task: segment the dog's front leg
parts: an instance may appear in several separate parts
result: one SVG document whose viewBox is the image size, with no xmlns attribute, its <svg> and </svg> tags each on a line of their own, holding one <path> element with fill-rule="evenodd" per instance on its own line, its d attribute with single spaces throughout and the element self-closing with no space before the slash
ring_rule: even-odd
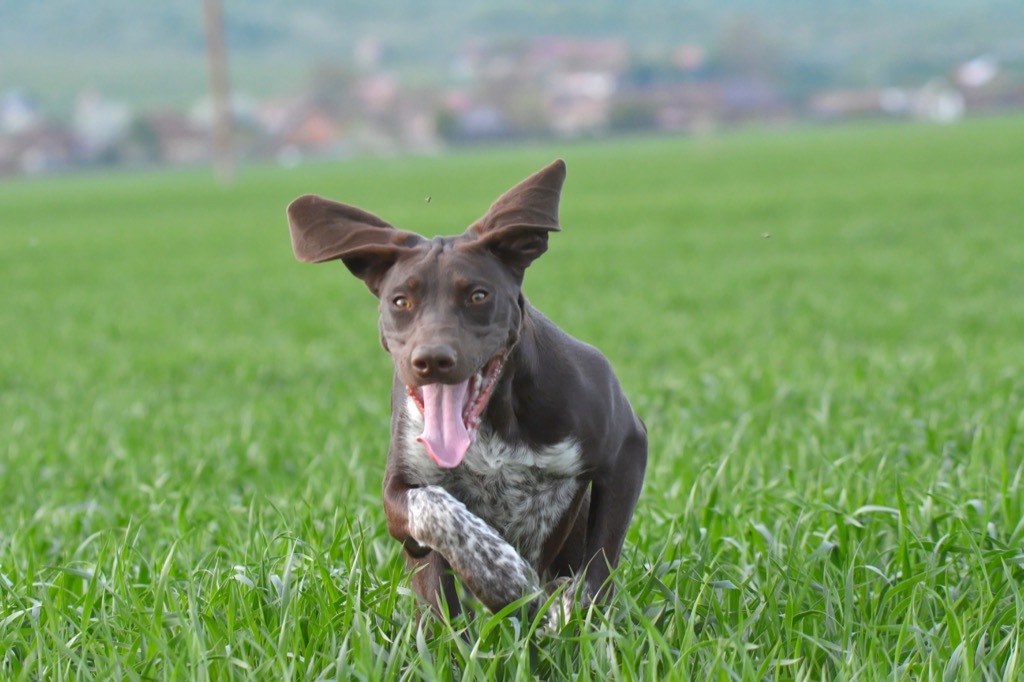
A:
<svg viewBox="0 0 1024 682">
<path fill-rule="evenodd" d="M 470 591 L 493 613 L 530 593 L 540 590 L 535 570 L 492 528 L 442 488 L 434 486 L 409 489 L 407 493 L 408 515 L 408 530 L 415 543 L 428 547 L 440 554 L 448 561 Z"/>
<path fill-rule="evenodd" d="M 389 467 L 385 475 L 383 502 L 389 533 L 402 544 L 409 568 L 413 573 L 411 580 L 412 586 L 418 596 L 428 604 L 435 613 L 442 614 L 446 611 L 451 618 L 458 615 L 462 610 L 450 564 L 442 555 L 419 543 L 410 535 L 409 527 L 408 492 L 413 488 L 393 467 Z"/>
<path fill-rule="evenodd" d="M 408 492 L 414 488 L 389 465 L 385 475 L 384 486 L 383 503 L 389 534 L 401 543 L 411 559 L 421 559 L 429 553 L 430 548 L 419 544 L 412 538 L 409 528 Z"/>
<path fill-rule="evenodd" d="M 585 556 L 585 574 L 583 598 L 587 601 L 609 597 L 613 588 L 608 579 L 611 571 L 617 566 L 627 530 L 640 494 L 647 460 L 647 445 L 646 432 L 640 429 L 636 434 L 626 439 L 617 455 L 606 469 L 592 481 Z"/>
</svg>

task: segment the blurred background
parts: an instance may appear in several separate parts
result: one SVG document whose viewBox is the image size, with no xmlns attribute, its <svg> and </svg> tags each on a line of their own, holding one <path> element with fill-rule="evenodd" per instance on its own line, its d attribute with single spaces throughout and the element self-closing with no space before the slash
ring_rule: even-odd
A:
<svg viewBox="0 0 1024 682">
<path fill-rule="evenodd" d="M 311 160 L 373 155 L 432 154 L 456 147 L 548 139 L 588 138 L 645 133 L 704 135 L 738 126 L 823 124 L 853 119 L 919 119 L 943 124 L 1024 107 L 1024 4 L 1016 0 L 905 0 L 899 3 L 802 0 L 678 0 L 523 2 L 404 0 L 384 3 L 366 0 L 165 0 L 157 4 L 118 0 L 48 0 L 0 4 L 0 178 L 99 168 L 202 165 L 213 161 L 217 129 L 230 144 L 231 162 L 273 162 L 288 166 Z"/>
<path fill-rule="evenodd" d="M 1024 116 L 1024 0 L 986 0 L 0 0 L 0 679 L 79 679 L 512 679 L 538 679 L 695 678 L 890 679 L 1024 679 L 1024 238 Z M 557 157 L 571 169 L 559 213 L 565 229 L 526 277 L 526 295 L 563 329 L 605 352 L 653 437 L 643 499 L 631 527 L 616 606 L 587 635 L 573 629 L 538 640 L 514 619 L 473 618 L 425 642 L 398 545 L 388 535 L 379 492 L 389 438 L 391 362 L 378 341 L 376 301 L 340 264 L 311 267 L 294 261 L 284 209 L 298 195 L 313 192 L 350 203 L 423 235 L 459 233 L 509 186 Z"/>
</svg>

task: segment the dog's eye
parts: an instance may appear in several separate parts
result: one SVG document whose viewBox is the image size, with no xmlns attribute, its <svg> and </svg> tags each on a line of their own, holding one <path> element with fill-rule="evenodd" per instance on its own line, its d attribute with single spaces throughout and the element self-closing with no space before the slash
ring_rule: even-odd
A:
<svg viewBox="0 0 1024 682">
<path fill-rule="evenodd" d="M 412 304 L 410 300 L 405 296 L 396 296 L 392 301 L 393 306 L 399 309 L 403 310 L 407 310 L 411 308 Z"/>
<path fill-rule="evenodd" d="M 470 297 L 470 301 L 475 304 L 481 303 L 487 299 L 489 295 L 487 291 L 480 289 L 473 291 Z"/>
</svg>

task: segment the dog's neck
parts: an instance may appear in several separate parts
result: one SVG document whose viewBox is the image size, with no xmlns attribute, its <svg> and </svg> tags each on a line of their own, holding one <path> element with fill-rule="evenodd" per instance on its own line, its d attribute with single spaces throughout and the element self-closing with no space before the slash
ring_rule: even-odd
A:
<svg viewBox="0 0 1024 682">
<path fill-rule="evenodd" d="M 547 320 L 525 300 L 522 309 L 522 318 L 517 341 L 510 350 L 500 378 L 484 414 L 484 421 L 494 433 L 509 441 L 522 442 L 531 446 L 547 446 L 562 439 L 566 436 L 557 427 L 557 404 L 546 405 L 553 399 L 550 377 L 545 377 L 539 366 L 538 350 Z"/>
</svg>

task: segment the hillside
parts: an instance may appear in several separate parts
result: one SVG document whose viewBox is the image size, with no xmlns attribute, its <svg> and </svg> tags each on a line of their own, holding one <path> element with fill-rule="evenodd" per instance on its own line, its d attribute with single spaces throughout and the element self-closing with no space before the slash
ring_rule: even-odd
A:
<svg viewBox="0 0 1024 682">
<path fill-rule="evenodd" d="M 490 2 L 468 4 L 451 0 L 399 0 L 392 2 L 307 0 L 300 5 L 284 0 L 227 0 L 225 11 L 233 74 L 238 87 L 262 96 L 298 88 L 316 64 L 350 61 L 359 40 L 376 39 L 385 66 L 423 84 L 436 84 L 447 79 L 453 57 L 473 41 L 500 44 L 540 35 L 620 36 L 633 53 L 654 64 L 667 59 L 672 47 L 686 42 L 701 45 L 715 58 L 751 38 L 771 48 L 785 69 L 784 77 L 838 85 L 869 85 L 918 82 L 980 52 L 992 51 L 1011 63 L 1024 57 L 1024 42 L 1017 27 L 1024 25 L 1024 4 L 1010 0 L 942 1 L 909 0 L 898 5 L 844 1 L 821 3 L 808 0 L 735 0 L 731 2 L 651 0 L 633 2 L 569 0 L 557 5 L 532 1 L 512 6 Z M 179 103 L 193 100 L 205 87 L 201 0 L 168 0 L 143 6 L 123 0 L 49 0 L 44 3 L 5 3 L 0 9 L 0 89 L 26 88 L 51 105 L 64 106 L 78 89 L 90 86 L 137 103 Z"/>
</svg>

